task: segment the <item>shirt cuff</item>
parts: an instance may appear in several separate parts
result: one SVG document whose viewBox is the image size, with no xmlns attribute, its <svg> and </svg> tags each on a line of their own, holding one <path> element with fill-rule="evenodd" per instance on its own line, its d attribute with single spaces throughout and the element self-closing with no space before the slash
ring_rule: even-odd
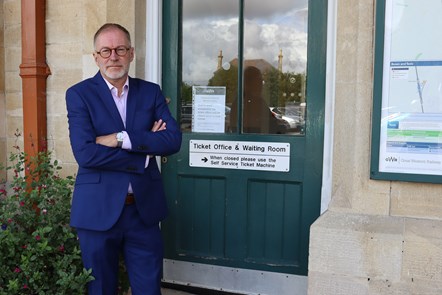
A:
<svg viewBox="0 0 442 295">
<path fill-rule="evenodd" d="M 130 150 L 132 147 L 131 142 L 129 136 L 126 131 L 122 131 L 123 135 L 123 143 L 121 148 L 124 149 Z M 145 164 L 145 168 L 147 168 L 149 163 L 150 157 L 152 156 L 147 155 L 146 158 Z"/>
<path fill-rule="evenodd" d="M 128 133 L 126 131 L 122 131 L 123 135 L 123 143 L 121 148 L 123 149 L 130 150 L 132 147 L 130 139 Z"/>
</svg>

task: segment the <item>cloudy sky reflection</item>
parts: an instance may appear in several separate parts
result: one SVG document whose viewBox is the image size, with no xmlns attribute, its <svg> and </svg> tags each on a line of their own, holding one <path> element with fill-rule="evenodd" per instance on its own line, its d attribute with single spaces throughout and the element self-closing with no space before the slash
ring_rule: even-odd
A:
<svg viewBox="0 0 442 295">
<path fill-rule="evenodd" d="M 183 81 L 193 84 L 205 84 L 212 76 L 217 67 L 219 50 L 222 50 L 224 64 L 238 57 L 238 28 L 239 6 L 239 0 L 183 0 Z M 298 73 L 305 72 L 307 56 L 307 0 L 275 0 L 271 1 L 251 0 L 245 0 L 244 45 L 244 53 L 245 59 L 264 59 L 277 68 L 279 50 L 282 49 L 283 56 L 283 70 Z"/>
</svg>

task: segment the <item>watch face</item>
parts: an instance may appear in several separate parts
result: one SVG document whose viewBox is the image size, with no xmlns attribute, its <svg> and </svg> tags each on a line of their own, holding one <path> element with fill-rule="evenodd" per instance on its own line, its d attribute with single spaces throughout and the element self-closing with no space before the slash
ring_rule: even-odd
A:
<svg viewBox="0 0 442 295">
<path fill-rule="evenodd" d="M 123 141 L 124 135 L 122 132 L 118 132 L 120 133 L 117 133 L 116 137 L 118 141 Z"/>
</svg>

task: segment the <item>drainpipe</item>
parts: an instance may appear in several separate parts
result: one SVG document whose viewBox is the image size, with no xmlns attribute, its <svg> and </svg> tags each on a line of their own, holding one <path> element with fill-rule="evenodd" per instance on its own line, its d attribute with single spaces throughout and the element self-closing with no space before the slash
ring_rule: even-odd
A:
<svg viewBox="0 0 442 295">
<path fill-rule="evenodd" d="M 23 123 L 24 151 L 29 156 L 34 156 L 40 151 L 45 151 L 47 148 L 47 129 L 46 106 L 46 80 L 51 71 L 46 63 L 45 18 L 45 0 L 21 0 L 22 58 L 22 62 L 20 66 L 20 75 L 22 79 L 23 111 Z"/>
</svg>

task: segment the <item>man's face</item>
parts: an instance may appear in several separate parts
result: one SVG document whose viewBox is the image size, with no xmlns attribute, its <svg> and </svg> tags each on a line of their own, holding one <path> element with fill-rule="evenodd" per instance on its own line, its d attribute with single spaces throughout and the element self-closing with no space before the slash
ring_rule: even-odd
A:
<svg viewBox="0 0 442 295">
<path fill-rule="evenodd" d="M 96 63 L 99 68 L 102 75 L 112 84 L 126 80 L 129 70 L 130 63 L 134 57 L 134 49 L 130 45 L 124 33 L 116 28 L 102 32 L 97 38 L 95 44 L 95 51 L 94 56 Z M 104 49 L 110 49 L 111 51 L 109 57 L 103 57 L 97 53 Z M 129 48 L 124 56 L 118 56 L 116 48 Z"/>
</svg>

